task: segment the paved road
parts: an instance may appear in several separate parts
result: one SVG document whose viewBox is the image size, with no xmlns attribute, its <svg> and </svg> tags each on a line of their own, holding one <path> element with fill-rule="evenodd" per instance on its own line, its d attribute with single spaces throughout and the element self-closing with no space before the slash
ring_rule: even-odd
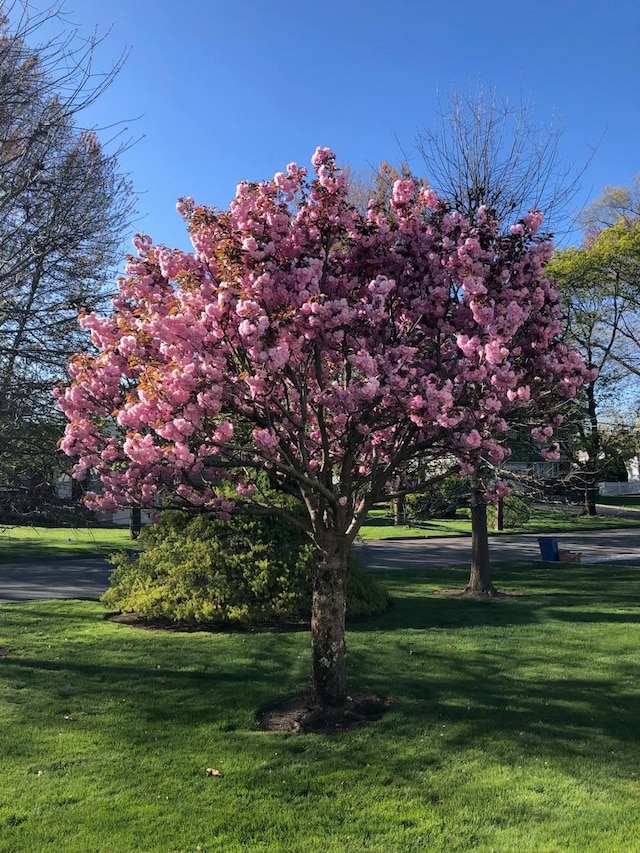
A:
<svg viewBox="0 0 640 853">
<path fill-rule="evenodd" d="M 70 559 L 53 558 L 55 559 L 32 561 L 26 560 L 4 563 L 0 563 L 0 603 L 57 598 L 98 598 L 106 589 L 113 566 L 103 559 L 76 558 Z"/>
<path fill-rule="evenodd" d="M 423 540 L 404 540 L 368 542 L 357 547 L 366 566 L 373 571 L 383 571 L 407 569 L 437 569 L 446 565 L 463 564 L 470 561 L 471 542 L 470 537 L 458 537 Z M 581 551 L 583 563 L 614 563 L 620 565 L 640 566 L 640 528 L 621 529 L 559 534 L 557 538 L 561 549 Z M 504 534 L 490 538 L 490 557 L 493 562 L 525 560 L 540 560 L 540 553 L 536 535 Z"/>
<path fill-rule="evenodd" d="M 57 559 L 0 563 L 0 603 L 57 598 L 98 598 L 108 586 L 108 580 L 112 567 L 106 560 L 81 558 Z M 470 537 L 457 537 L 422 540 L 401 540 L 370 542 L 357 546 L 365 564 L 372 571 L 436 569 L 449 565 L 469 563 L 470 557 Z M 582 551 L 584 563 L 610 563 L 640 567 L 640 528 L 562 534 L 557 537 L 561 548 Z M 490 554 L 492 561 L 539 560 L 540 556 L 536 535 L 506 534 L 490 538 Z"/>
</svg>

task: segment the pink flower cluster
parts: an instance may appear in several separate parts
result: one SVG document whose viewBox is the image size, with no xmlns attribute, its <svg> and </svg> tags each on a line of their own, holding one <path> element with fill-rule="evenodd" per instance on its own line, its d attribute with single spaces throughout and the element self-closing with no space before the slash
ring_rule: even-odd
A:
<svg viewBox="0 0 640 853">
<path fill-rule="evenodd" d="M 294 163 L 263 184 L 241 183 L 227 212 L 199 206 L 187 198 L 178 207 L 188 224 L 194 252 L 171 251 L 139 236 L 109 317 L 90 315 L 82 320 L 96 351 L 76 356 L 70 366 L 71 384 L 57 395 L 69 421 L 61 449 L 79 459 L 75 476 L 97 475 L 102 489 L 87 499 L 94 506 L 166 501 L 176 495 L 193 504 L 231 511 L 220 495 L 220 485 L 231 480 L 238 501 L 259 501 L 265 470 L 284 485 L 294 484 L 304 498 L 314 524 L 339 523 L 352 529 L 359 512 L 421 452 L 457 456 L 467 469 L 479 459 L 503 460 L 508 423 L 520 410 L 539 415 L 546 445 L 552 445 L 543 397 L 572 397 L 587 375 L 578 355 L 560 340 L 561 312 L 557 296 L 543 274 L 551 246 L 534 236 L 540 223 L 536 213 L 522 221 L 510 236 L 500 235 L 488 214 L 474 226 L 439 202 L 435 193 L 406 178 L 396 183 L 388 210 L 375 207 L 362 216 L 348 201 L 346 182 L 332 151 L 323 147 L 313 155 L 314 179 Z"/>
</svg>

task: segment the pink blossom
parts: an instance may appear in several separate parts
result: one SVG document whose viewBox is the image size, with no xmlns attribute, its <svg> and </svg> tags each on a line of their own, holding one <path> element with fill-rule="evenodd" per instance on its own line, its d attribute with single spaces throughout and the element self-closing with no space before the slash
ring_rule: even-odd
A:
<svg viewBox="0 0 640 853">
<path fill-rule="evenodd" d="M 413 180 L 409 179 L 401 179 L 394 182 L 392 189 L 392 199 L 395 204 L 400 205 L 406 204 L 412 200 L 416 192 L 416 188 Z"/>
<path fill-rule="evenodd" d="M 257 448 L 268 456 L 273 455 L 277 448 L 279 443 L 279 440 L 277 436 L 273 431 L 266 429 L 253 429 L 253 435 L 254 441 Z"/>
<path fill-rule="evenodd" d="M 212 439 L 214 443 L 225 443 L 230 441 L 234 434 L 234 424 L 230 421 L 224 421 L 219 423 L 214 431 Z"/>
<path fill-rule="evenodd" d="M 545 460 L 550 461 L 558 461 L 560 458 L 560 448 L 558 443 L 554 443 L 546 447 L 541 448 L 540 454 Z"/>
<path fill-rule="evenodd" d="M 479 433 L 476 429 L 472 429 L 468 434 L 463 434 L 460 439 L 462 446 L 467 450 L 479 448 L 482 442 L 482 439 Z"/>
<path fill-rule="evenodd" d="M 438 200 L 436 193 L 405 177 L 395 183 L 390 204 L 372 206 L 364 216 L 350 204 L 343 174 L 330 148 L 315 150 L 312 175 L 292 162 L 269 181 L 239 183 L 232 203 L 222 212 L 183 198 L 177 205 L 189 228 L 193 252 L 154 246 L 151 238 L 139 234 L 107 316 L 89 314 L 80 321 L 95 349 L 77 355 L 69 365 L 70 385 L 55 395 L 69 422 L 60 448 L 77 459 L 75 477 L 96 476 L 101 488 L 86 498 L 91 507 L 108 509 L 122 504 L 186 502 L 228 515 L 234 508 L 224 495 L 236 494 L 241 504 L 263 500 L 264 472 L 304 497 L 310 533 L 322 544 L 332 523 L 346 524 L 340 535 L 355 536 L 356 507 L 380 495 L 386 481 L 410 481 L 422 463 L 417 452 L 457 459 L 462 472 L 505 460 L 509 424 L 536 422 L 533 434 L 548 453 L 554 453 L 557 398 L 571 398 L 591 374 L 562 338 L 562 315 L 557 294 L 543 275 L 552 244 L 535 236 L 540 215 L 533 211 L 505 235 L 488 210 L 479 210 L 476 224 Z"/>
</svg>

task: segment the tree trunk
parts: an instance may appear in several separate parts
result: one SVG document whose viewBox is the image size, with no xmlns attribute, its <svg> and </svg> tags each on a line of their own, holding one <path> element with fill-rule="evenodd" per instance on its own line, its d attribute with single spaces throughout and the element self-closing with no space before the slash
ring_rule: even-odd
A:
<svg viewBox="0 0 640 853">
<path fill-rule="evenodd" d="M 597 516 L 596 500 L 597 501 L 598 488 L 596 483 L 586 483 L 584 490 L 584 501 L 583 516 Z"/>
<path fill-rule="evenodd" d="M 477 476 L 472 477 L 470 501 L 471 505 L 472 538 L 471 549 L 471 566 L 469 582 L 464 592 L 480 593 L 489 596 L 494 596 L 498 593 L 491 580 L 486 504 L 483 487 L 479 484 Z"/>
<path fill-rule="evenodd" d="M 142 528 L 142 513 L 140 505 L 131 506 L 130 515 L 130 520 L 129 531 L 131 540 L 136 540 L 138 537 Z"/>
<path fill-rule="evenodd" d="M 312 690 L 314 701 L 323 707 L 341 707 L 346 701 L 346 657 L 345 624 L 347 570 L 347 553 L 346 546 L 333 542 L 314 569 L 311 624 L 312 666 Z"/>
<path fill-rule="evenodd" d="M 494 529 L 497 531 L 504 531 L 504 497 L 499 497 L 496 504 L 495 511 L 495 516 Z"/>
<path fill-rule="evenodd" d="M 406 524 L 406 500 L 404 496 L 393 498 L 392 504 L 393 508 L 394 522 L 394 526 L 400 526 Z"/>
<path fill-rule="evenodd" d="M 598 490 L 597 482 L 598 474 L 598 462 L 602 445 L 599 427 L 594 383 L 590 383 L 585 387 L 587 402 L 587 412 L 589 420 L 589 427 L 587 435 L 588 441 L 587 449 L 589 457 L 589 470 L 585 470 L 584 487 L 584 501 L 583 516 L 597 516 L 596 501 Z"/>
</svg>

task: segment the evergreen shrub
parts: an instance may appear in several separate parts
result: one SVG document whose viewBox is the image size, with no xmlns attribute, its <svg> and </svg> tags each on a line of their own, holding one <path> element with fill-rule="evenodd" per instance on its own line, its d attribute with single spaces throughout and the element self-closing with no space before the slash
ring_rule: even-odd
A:
<svg viewBox="0 0 640 853">
<path fill-rule="evenodd" d="M 298 621 L 310 618 L 311 602 L 311 574 L 316 552 L 303 533 L 281 518 L 235 516 L 229 521 L 204 515 L 195 517 L 176 511 L 164 513 L 161 520 L 144 528 L 140 535 L 141 554 L 119 553 L 112 558 L 115 568 L 107 591 L 101 599 L 112 610 L 135 614 L 148 619 L 160 619 L 182 624 L 222 623 L 248 625 L 266 621 Z M 388 607 L 388 593 L 378 582 L 359 568 L 355 556 L 351 554 L 347 600 L 347 618 L 362 618 L 382 612 Z"/>
</svg>

